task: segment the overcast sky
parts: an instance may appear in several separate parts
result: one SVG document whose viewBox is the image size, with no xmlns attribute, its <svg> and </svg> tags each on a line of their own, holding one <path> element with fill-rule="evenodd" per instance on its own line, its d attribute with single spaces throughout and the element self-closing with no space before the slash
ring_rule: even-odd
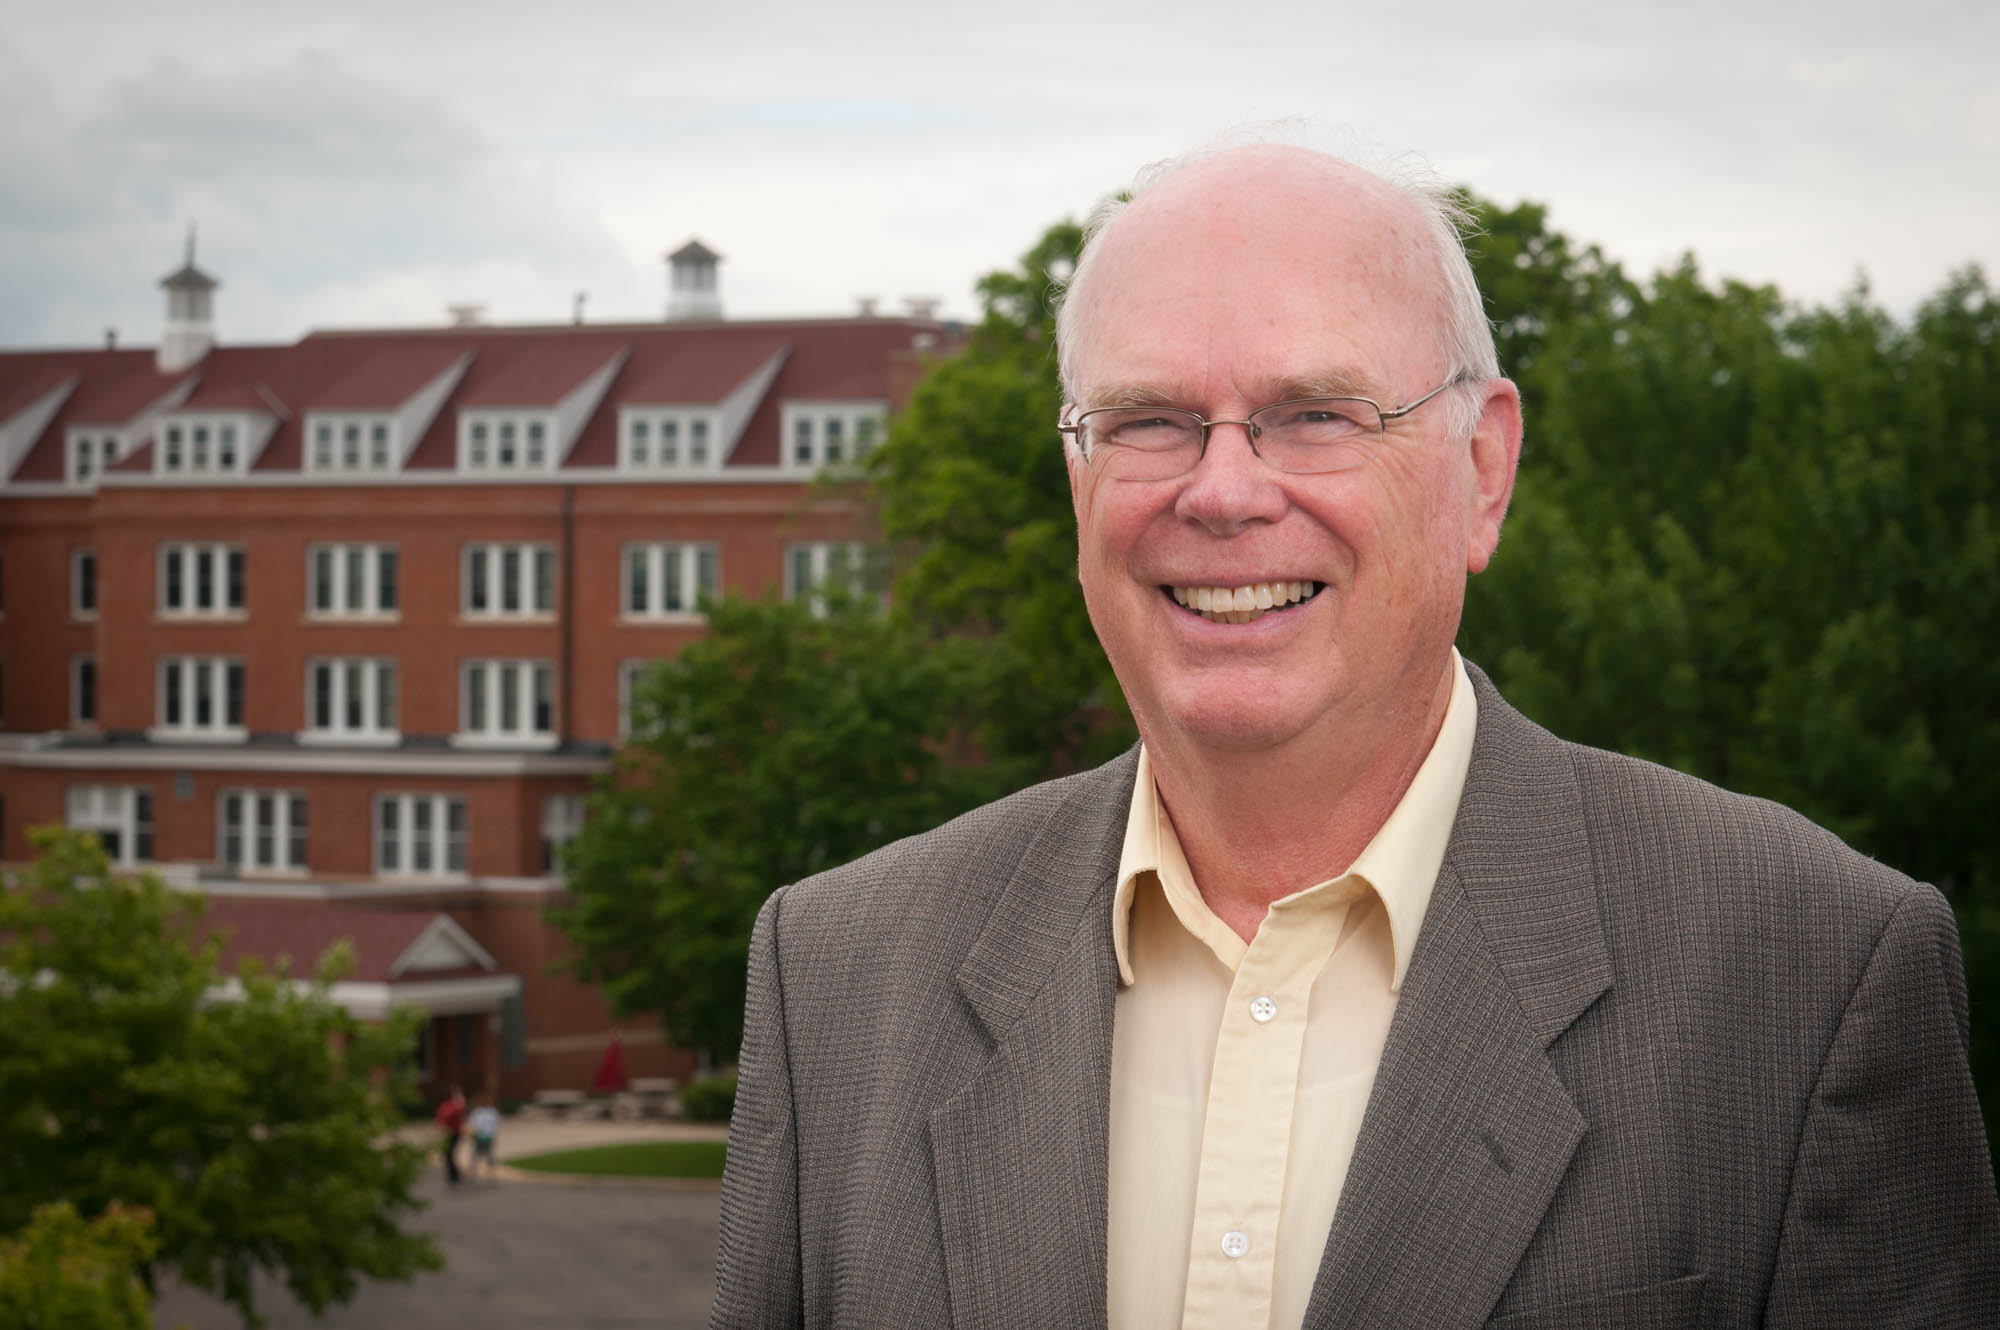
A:
<svg viewBox="0 0 2000 1330">
<path fill-rule="evenodd" d="M 857 297 L 939 296 L 946 314 L 973 317 L 975 278 L 1012 262 L 1053 220 L 1080 215 L 1145 161 L 1187 149 L 1235 122 L 1300 115 L 1380 149 L 1419 151 L 1444 176 L 1503 202 L 1544 201 L 1556 226 L 1645 274 L 1693 249 L 1706 271 L 1776 284 L 1796 301 L 1833 300 L 1865 270 L 1877 298 L 1900 314 L 1970 260 L 2000 279 L 2000 6 L 1984 0 L 1902 4 L 1517 0 L 1506 5 L 1216 4 L 714 4 L 393 0 L 303 6 L 175 0 L 165 5 L 0 1 L 0 345 L 19 347 L 156 341 L 164 303 L 154 283 L 178 264 L 188 223 L 199 223 L 199 264 L 221 280 L 216 318 L 223 341 L 290 340 L 315 327 L 438 324 L 448 302 L 483 301 L 496 322 L 565 321 L 580 289 L 591 320 L 658 317 L 665 300 L 664 253 L 695 235 L 723 254 L 723 299 L 730 315 L 848 313 Z"/>
</svg>

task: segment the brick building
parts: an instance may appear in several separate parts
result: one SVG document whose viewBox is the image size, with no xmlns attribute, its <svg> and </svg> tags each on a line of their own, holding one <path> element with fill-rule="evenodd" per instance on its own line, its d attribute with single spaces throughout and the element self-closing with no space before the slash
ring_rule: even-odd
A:
<svg viewBox="0 0 2000 1330">
<path fill-rule="evenodd" d="M 451 1080 L 509 1095 L 587 1084 L 615 1026 L 595 989 L 558 973 L 564 943 L 542 914 L 562 890 L 557 857 L 620 736 L 632 677 L 702 632 L 702 595 L 807 592 L 866 538 L 862 515 L 811 485 L 817 473 L 864 454 L 931 358 L 950 349 L 953 329 L 926 316 L 724 321 L 711 251 L 695 243 L 675 252 L 669 317 L 661 323 L 316 332 L 291 345 L 219 346 L 211 330 L 215 282 L 189 261 L 167 279 L 168 320 L 158 348 L 0 352 L 0 859 L 25 859 L 29 826 L 60 822 L 95 830 L 116 859 L 207 892 L 232 954 L 287 955 L 302 969 L 338 937 L 355 943 L 358 967 L 337 996 L 362 1015 L 405 1001 L 430 1012 L 418 1058 L 434 1091 Z M 686 1075 L 690 1060 L 644 1021 L 617 1026 L 633 1075 Z"/>
</svg>

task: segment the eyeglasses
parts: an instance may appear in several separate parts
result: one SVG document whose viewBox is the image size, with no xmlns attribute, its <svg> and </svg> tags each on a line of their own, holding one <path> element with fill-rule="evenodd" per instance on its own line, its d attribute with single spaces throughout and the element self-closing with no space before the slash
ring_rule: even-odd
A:
<svg viewBox="0 0 2000 1330">
<path fill-rule="evenodd" d="M 1208 420 L 1191 410 L 1167 407 L 1108 407 L 1089 410 L 1057 428 L 1074 439 L 1086 463 L 1110 477 L 1131 480 L 1174 479 L 1194 469 L 1205 453 L 1211 429 L 1222 424 L 1244 425 L 1253 452 L 1276 470 L 1294 474 L 1323 474 L 1367 466 L 1375 455 L 1391 421 L 1401 418 L 1470 376 L 1460 374 L 1401 407 L 1386 410 L 1370 399 L 1355 397 L 1317 397 L 1291 400 L 1263 406 L 1242 420 Z"/>
</svg>

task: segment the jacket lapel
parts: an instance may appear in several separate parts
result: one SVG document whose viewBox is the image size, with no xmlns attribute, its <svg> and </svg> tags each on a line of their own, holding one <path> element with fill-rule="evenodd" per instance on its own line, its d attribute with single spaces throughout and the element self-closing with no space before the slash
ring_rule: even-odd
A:
<svg viewBox="0 0 2000 1330">
<path fill-rule="evenodd" d="M 1563 745 L 1509 708 L 1480 672 L 1471 670 L 1479 702 L 1478 730 L 1463 799 L 1375 1081 L 1304 1323 L 1309 1327 L 1475 1326 L 1487 1318 L 1540 1221 L 1584 1132 L 1584 1122 L 1546 1056 L 1546 1048 L 1611 985 L 1611 975 L 1574 771 Z"/>
<path fill-rule="evenodd" d="M 1136 751 L 1077 780 L 1072 793 L 1029 848 L 957 975 L 958 990 L 992 1043 L 990 1056 L 974 1079 L 930 1115 L 930 1139 L 953 1320 L 955 1326 L 1104 1325 L 1110 1058 L 1117 975 L 1108 915 L 1136 763 Z"/>
</svg>

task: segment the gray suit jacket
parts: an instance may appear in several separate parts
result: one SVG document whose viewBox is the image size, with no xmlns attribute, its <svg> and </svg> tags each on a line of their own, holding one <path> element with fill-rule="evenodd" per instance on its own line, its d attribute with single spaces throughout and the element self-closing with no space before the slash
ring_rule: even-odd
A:
<svg viewBox="0 0 2000 1330">
<path fill-rule="evenodd" d="M 2000 1326 L 2000 1213 L 1967 1061 L 1967 1007 L 1954 920 L 1939 894 L 1857 854 L 1783 807 L 1731 795 L 1671 771 L 1560 741 L 1513 711 L 1475 670 L 1481 712 L 1466 789 L 1374 1085 L 1305 1321 L 1309 1327 L 1531 1328 Z M 1034 788 L 771 897 L 754 929 L 741 1077 L 724 1187 L 715 1326 L 1081 1327 L 1105 1324 L 1108 1091 L 1116 971 L 1107 918 L 1134 770 L 1131 753 L 1101 769 Z"/>
</svg>

